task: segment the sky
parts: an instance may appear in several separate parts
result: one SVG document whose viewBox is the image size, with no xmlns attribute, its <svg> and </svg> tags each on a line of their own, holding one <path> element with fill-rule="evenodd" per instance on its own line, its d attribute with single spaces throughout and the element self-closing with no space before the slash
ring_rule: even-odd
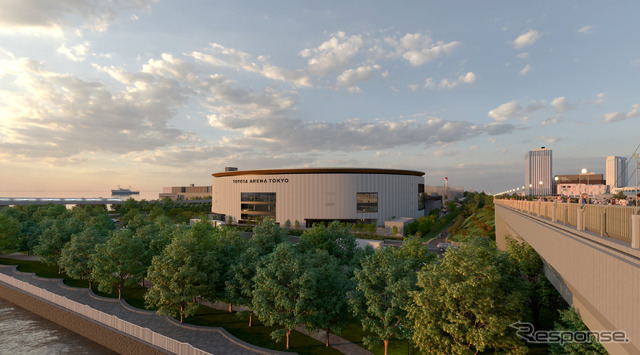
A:
<svg viewBox="0 0 640 355">
<path fill-rule="evenodd" d="M 605 174 L 605 158 L 610 155 L 630 157 L 640 143 L 640 47 L 638 43 L 640 3 L 591 1 L 290 1 L 45 0 L 0 0 L 0 197 L 44 191 L 107 191 L 120 185 L 144 191 L 160 191 L 163 186 L 210 185 L 212 174 L 232 165 L 243 170 L 274 168 L 327 167 L 395 168 L 424 171 L 427 185 L 441 185 L 447 176 L 450 184 L 474 191 L 497 192 L 523 185 L 525 152 L 542 146 L 553 149 L 553 174 L 574 174 L 583 168 Z"/>
</svg>

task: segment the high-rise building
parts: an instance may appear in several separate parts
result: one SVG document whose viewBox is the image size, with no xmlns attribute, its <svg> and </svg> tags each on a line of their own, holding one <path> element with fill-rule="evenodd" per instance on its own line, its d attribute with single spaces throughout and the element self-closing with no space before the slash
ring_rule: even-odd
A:
<svg viewBox="0 0 640 355">
<path fill-rule="evenodd" d="M 551 149 L 543 147 L 541 148 L 530 151 L 525 154 L 525 195 L 532 196 L 543 196 L 552 195 L 552 153 Z"/>
<path fill-rule="evenodd" d="M 625 157 L 613 156 L 608 156 L 606 159 L 606 183 L 610 189 L 620 187 L 625 187 L 627 182 L 627 160 Z"/>
</svg>

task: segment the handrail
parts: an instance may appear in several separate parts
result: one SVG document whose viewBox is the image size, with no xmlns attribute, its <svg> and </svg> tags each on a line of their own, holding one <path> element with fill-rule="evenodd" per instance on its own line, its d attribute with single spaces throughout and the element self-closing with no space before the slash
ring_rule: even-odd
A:
<svg viewBox="0 0 640 355">
<path fill-rule="evenodd" d="M 638 209 L 634 206 L 616 206 L 583 204 L 533 201 L 495 199 L 494 203 L 535 215 L 541 218 L 597 233 L 602 237 L 607 237 L 631 244 L 632 240 L 632 220 L 631 216 L 638 214 Z M 579 214 L 581 214 L 581 221 L 579 221 Z"/>
</svg>

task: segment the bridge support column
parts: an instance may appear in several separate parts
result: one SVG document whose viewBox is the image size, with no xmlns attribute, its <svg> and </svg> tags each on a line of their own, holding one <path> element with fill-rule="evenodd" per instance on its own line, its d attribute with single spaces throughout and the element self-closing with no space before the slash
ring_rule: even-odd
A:
<svg viewBox="0 0 640 355">
<path fill-rule="evenodd" d="M 635 249 L 640 249 L 640 215 L 632 215 L 631 218 L 631 227 L 632 232 L 631 241 L 631 247 Z"/>
<path fill-rule="evenodd" d="M 584 209 L 580 208 L 577 211 L 577 230 L 581 231 L 585 230 L 584 211 Z"/>
<path fill-rule="evenodd" d="M 541 202 L 538 202 L 537 205 L 537 216 L 540 217 L 541 215 Z"/>
<path fill-rule="evenodd" d="M 556 213 L 557 207 L 557 202 L 552 205 L 552 212 L 551 210 L 552 219 L 551 217 L 552 222 L 557 222 L 557 211 Z"/>
</svg>

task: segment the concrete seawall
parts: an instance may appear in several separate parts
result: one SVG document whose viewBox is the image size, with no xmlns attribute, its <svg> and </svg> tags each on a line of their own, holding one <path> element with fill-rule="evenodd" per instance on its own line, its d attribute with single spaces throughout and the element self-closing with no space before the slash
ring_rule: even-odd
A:
<svg viewBox="0 0 640 355">
<path fill-rule="evenodd" d="M 165 354 L 165 352 L 148 344 L 145 344 L 125 334 L 109 329 L 81 316 L 73 314 L 54 305 L 7 285 L 0 283 L 0 297 L 35 314 L 43 317 L 116 352 L 122 354 Z"/>
</svg>

